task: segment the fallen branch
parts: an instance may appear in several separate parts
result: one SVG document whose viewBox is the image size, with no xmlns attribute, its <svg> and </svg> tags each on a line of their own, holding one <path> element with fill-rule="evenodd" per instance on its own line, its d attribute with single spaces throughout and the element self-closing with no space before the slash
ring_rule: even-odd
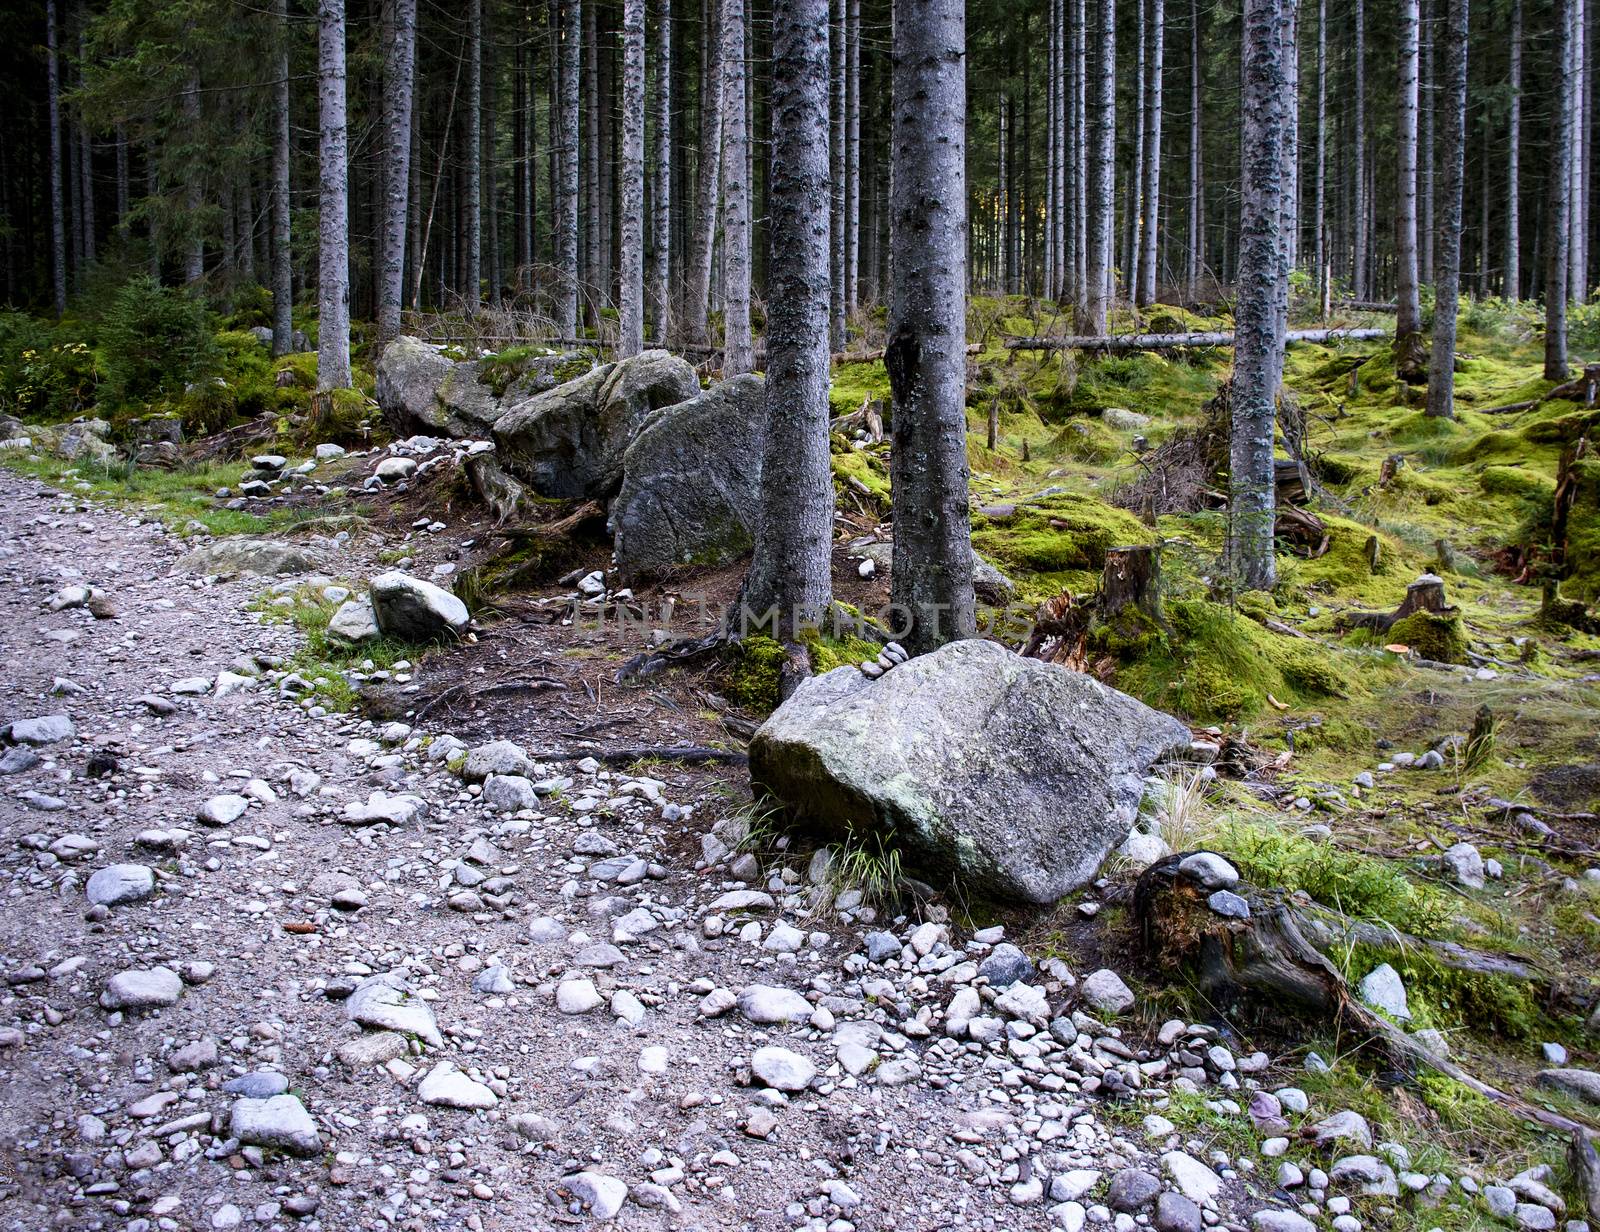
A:
<svg viewBox="0 0 1600 1232">
<path fill-rule="evenodd" d="M 1004 344 L 1008 350 L 1079 350 L 1110 353 L 1145 350 L 1163 350 L 1233 346 L 1235 337 L 1231 330 L 1174 334 L 1136 334 L 1109 336 L 1067 335 L 1056 337 L 1008 337 Z M 1289 331 L 1285 337 L 1286 344 L 1307 342 L 1326 343 L 1344 340 L 1364 340 L 1386 337 L 1389 331 L 1381 329 L 1330 328 L 1317 330 Z"/>
</svg>

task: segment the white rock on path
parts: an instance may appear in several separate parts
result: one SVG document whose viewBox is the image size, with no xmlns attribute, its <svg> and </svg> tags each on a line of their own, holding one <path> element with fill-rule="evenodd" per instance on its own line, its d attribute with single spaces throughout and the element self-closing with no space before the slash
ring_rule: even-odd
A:
<svg viewBox="0 0 1600 1232">
<path fill-rule="evenodd" d="M 414 1035 L 432 1047 L 443 1048 L 444 1042 L 433 1012 L 427 1003 L 414 995 L 399 977 L 388 974 L 380 974 L 364 979 L 346 1001 L 346 1014 L 350 1020 L 366 1027 Z"/>
<path fill-rule="evenodd" d="M 1125 1012 L 1133 1006 L 1135 998 L 1133 993 L 1116 973 L 1108 969 L 1102 969 L 1085 977 L 1080 986 L 1084 1001 L 1095 1009 L 1117 1014 Z"/>
<path fill-rule="evenodd" d="M 16 720 L 9 724 L 3 733 L 14 743 L 42 746 L 56 743 L 73 738 L 76 734 L 74 724 L 66 714 L 56 714 L 27 719 Z"/>
<path fill-rule="evenodd" d="M 146 969 L 129 969 L 118 973 L 109 979 L 100 999 L 101 1006 L 108 1010 L 145 1009 L 175 1005 L 182 993 L 182 981 L 176 972 L 165 966 Z"/>
<path fill-rule="evenodd" d="M 99 870 L 90 877 L 86 886 L 86 894 L 90 904 L 112 906 L 139 901 L 150 896 L 154 888 L 154 873 L 149 867 L 137 864 L 117 864 Z"/>
<path fill-rule="evenodd" d="M 585 1171 L 564 1177 L 562 1184 L 584 1207 L 591 1218 L 600 1221 L 609 1221 L 616 1218 L 628 1196 L 629 1188 L 623 1181 L 605 1174 L 591 1171 Z"/>
<path fill-rule="evenodd" d="M 351 643 L 358 643 L 379 637 L 379 629 L 375 612 L 369 599 L 364 596 L 345 600 L 331 618 L 328 627 L 328 634 Z"/>
<path fill-rule="evenodd" d="M 230 1115 L 229 1133 L 243 1143 L 275 1148 L 301 1157 L 318 1154 L 322 1146 L 316 1124 L 297 1097 L 289 1094 L 280 1094 L 264 1099 L 241 1098 L 233 1104 Z"/>
<path fill-rule="evenodd" d="M 418 1097 L 426 1104 L 469 1110 L 493 1108 L 499 1101 L 494 1092 L 487 1086 L 474 1080 L 449 1061 L 441 1061 L 426 1075 L 417 1088 Z"/>
<path fill-rule="evenodd" d="M 757 984 L 747 986 L 738 993 L 737 1002 L 740 1013 L 750 1022 L 761 1025 L 771 1025 L 805 1020 L 811 1016 L 812 1007 L 804 997 L 791 989 Z"/>
<path fill-rule="evenodd" d="M 229 826 L 245 813 L 250 805 L 248 799 L 241 795 L 229 793 L 213 797 L 205 802 L 197 812 L 198 820 L 205 824 L 215 826 Z"/>
<path fill-rule="evenodd" d="M 816 1066 L 806 1058 L 788 1049 L 769 1045 L 756 1050 L 752 1058 L 751 1066 L 753 1074 L 768 1086 L 781 1091 L 794 1092 L 804 1090 L 817 1074 Z"/>
<path fill-rule="evenodd" d="M 604 999 L 590 979 L 574 979 L 564 981 L 557 986 L 555 997 L 557 1009 L 564 1015 L 579 1015 L 588 1013 L 604 1004 Z"/>
</svg>

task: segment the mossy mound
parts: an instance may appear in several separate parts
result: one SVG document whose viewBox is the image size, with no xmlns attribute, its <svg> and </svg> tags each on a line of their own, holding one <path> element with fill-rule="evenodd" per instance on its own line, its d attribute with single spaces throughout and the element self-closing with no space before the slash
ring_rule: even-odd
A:
<svg viewBox="0 0 1600 1232">
<path fill-rule="evenodd" d="M 1573 488 L 1573 502 L 1568 516 L 1566 557 L 1571 573 L 1561 588 L 1567 598 L 1591 604 L 1600 599 L 1600 461 L 1592 456 L 1575 463 L 1572 468 Z"/>
<path fill-rule="evenodd" d="M 886 507 L 891 503 L 890 485 L 887 464 L 881 448 L 857 449 L 836 433 L 830 442 L 832 473 L 841 495 L 848 492 L 877 501 Z"/>
<path fill-rule="evenodd" d="M 1467 640 L 1460 614 L 1442 615 L 1424 611 L 1419 611 L 1395 623 L 1386 634 L 1387 640 L 1408 646 L 1421 657 L 1437 662 L 1457 664 L 1466 662 Z"/>
<path fill-rule="evenodd" d="M 1249 617 L 1208 599 L 1177 599 L 1166 605 L 1166 628 L 1160 638 L 1139 639 L 1115 674 L 1117 686 L 1154 706 L 1200 721 L 1246 719 L 1269 706 L 1269 697 L 1284 702 L 1354 696 L 1365 691 L 1350 662 L 1317 642 L 1274 634 Z"/>
<path fill-rule="evenodd" d="M 1049 597 L 1067 588 L 1081 593 L 1095 587 L 1109 548 L 1152 543 L 1155 534 L 1131 514 L 1088 495 L 1056 493 L 974 515 L 973 546 L 1015 580 L 1030 596 Z"/>
</svg>

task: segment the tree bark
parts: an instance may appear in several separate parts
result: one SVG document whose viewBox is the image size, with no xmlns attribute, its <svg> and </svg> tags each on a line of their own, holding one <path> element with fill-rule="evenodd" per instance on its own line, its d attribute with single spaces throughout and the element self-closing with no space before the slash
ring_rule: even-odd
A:
<svg viewBox="0 0 1600 1232">
<path fill-rule="evenodd" d="M 1418 385 L 1426 379 L 1426 357 L 1422 337 L 1421 305 L 1418 278 L 1417 229 L 1417 150 L 1419 34 L 1419 0 L 1400 0 L 1398 28 L 1399 93 L 1396 117 L 1397 136 L 1395 238 L 1395 257 L 1397 269 L 1397 319 L 1394 352 L 1398 379 Z"/>
<path fill-rule="evenodd" d="M 854 312 L 859 302 L 860 196 L 860 121 L 861 117 L 860 46 L 860 0 L 846 0 L 846 22 L 845 143 L 846 147 L 844 224 L 845 256 L 845 286 L 844 297 L 846 314 Z"/>
<path fill-rule="evenodd" d="M 1200 56 L 1200 12 L 1198 0 L 1190 0 L 1190 90 L 1188 239 L 1185 283 L 1190 300 L 1197 298 L 1200 275 L 1204 263 L 1203 185 L 1202 64 Z"/>
<path fill-rule="evenodd" d="M 687 282 L 682 316 L 686 343 L 703 346 L 707 339 L 707 317 L 710 293 L 714 237 L 716 233 L 721 171 L 720 142 L 723 129 L 723 68 L 720 62 L 720 39 L 707 38 L 704 71 L 705 87 L 701 101 L 700 144 L 697 169 L 696 198 L 698 209 L 689 243 Z M 720 8 L 716 2 L 707 3 L 707 11 L 714 16 Z"/>
<path fill-rule="evenodd" d="M 185 220 L 185 282 L 192 285 L 199 282 L 204 276 L 204 236 L 201 220 L 204 203 L 203 173 L 199 160 L 193 160 L 184 169 L 185 204 L 187 216 Z M 184 123 L 189 133 L 199 132 L 201 121 L 200 83 L 198 71 L 190 68 L 181 100 L 181 109 Z"/>
<path fill-rule="evenodd" d="M 1571 104 L 1571 129 L 1569 229 L 1570 233 L 1568 259 L 1569 300 L 1582 303 L 1588 295 L 1586 260 L 1587 220 L 1584 205 L 1587 183 L 1587 162 L 1584 155 L 1587 124 L 1587 91 L 1586 0 L 1570 0 L 1573 25 L 1570 74 Z M 85 133 L 85 160 L 87 164 L 88 137 Z M 94 259 L 90 246 L 89 259 Z"/>
<path fill-rule="evenodd" d="M 1546 191 L 1545 264 L 1545 340 L 1544 375 L 1547 380 L 1562 381 L 1567 380 L 1567 307 L 1570 234 L 1570 197 L 1566 191 Z M 1554 18 L 1556 41 L 1552 63 L 1557 79 L 1552 83 L 1551 156 L 1549 183 L 1560 187 L 1570 182 L 1572 121 L 1570 78 L 1575 23 L 1571 9 L 1576 0 L 1555 0 Z"/>
<path fill-rule="evenodd" d="M 670 315 L 670 283 L 672 164 L 671 117 L 672 13 L 671 0 L 658 0 L 657 29 L 653 67 L 655 88 L 653 104 L 654 147 L 652 153 L 651 245 L 649 269 L 649 332 L 656 345 L 665 345 Z"/>
<path fill-rule="evenodd" d="M 600 184 L 601 106 L 599 84 L 597 0 L 581 0 L 581 34 L 583 63 L 581 87 L 582 94 L 583 140 L 580 152 L 583 182 L 583 259 L 581 267 L 582 311 L 586 326 L 597 333 L 599 329 L 599 309 L 604 300 L 601 264 L 601 189 Z"/>
<path fill-rule="evenodd" d="M 1327 284 L 1329 263 L 1326 232 L 1327 74 L 1327 0 L 1318 0 L 1318 26 L 1316 94 L 1315 184 L 1314 191 L 1313 230 L 1314 270 L 1319 291 L 1319 309 L 1324 299 L 1322 290 Z"/>
<path fill-rule="evenodd" d="M 970 535 L 965 405 L 966 175 L 965 13 L 963 0 L 900 0 L 894 7 L 894 101 L 891 242 L 895 251 L 885 359 L 893 396 L 892 492 L 894 531 L 891 598 L 904 629 L 903 643 L 914 655 L 974 633 L 975 616 Z"/>
<path fill-rule="evenodd" d="M 623 22 L 621 194 L 621 227 L 618 356 L 625 357 L 636 355 L 643 349 L 645 307 L 644 250 L 645 194 L 645 0 L 623 0 Z"/>
<path fill-rule="evenodd" d="M 1099 24 L 1094 63 L 1093 115 L 1089 135 L 1087 256 L 1085 304 L 1077 322 L 1080 334 L 1104 334 L 1107 328 L 1114 245 L 1115 140 L 1116 107 L 1115 0 L 1095 0 Z"/>
<path fill-rule="evenodd" d="M 747 138 L 744 0 L 722 0 L 721 29 L 725 97 L 722 159 L 725 343 L 723 373 L 729 377 L 752 371 L 753 364 L 750 317 L 750 189 L 747 173 Z"/>
<path fill-rule="evenodd" d="M 559 0 L 556 14 L 558 49 L 555 67 L 559 96 L 553 109 L 559 114 L 554 239 L 556 274 L 554 313 L 557 332 L 565 338 L 577 333 L 579 269 L 578 259 L 579 235 L 579 86 L 581 47 L 580 0 Z"/>
<path fill-rule="evenodd" d="M 847 61 L 845 42 L 845 0 L 831 0 L 829 23 L 830 47 L 830 172 L 831 176 L 830 243 L 831 304 L 830 335 L 832 350 L 843 350 L 846 335 L 845 316 L 844 214 L 845 210 L 845 77 Z"/>
<path fill-rule="evenodd" d="M 380 241 L 380 291 L 377 312 L 378 348 L 399 334 L 404 290 L 409 188 L 411 180 L 412 103 L 415 83 L 416 0 L 386 0 L 392 34 L 386 50 L 383 89 L 383 140 L 385 144 L 382 221 Z"/>
<path fill-rule="evenodd" d="M 275 0 L 275 70 L 272 91 L 272 159 L 270 192 L 271 230 L 270 260 L 273 301 L 273 335 L 271 351 L 275 358 L 288 354 L 292 344 L 292 301 L 290 193 L 291 152 L 290 137 L 289 62 L 287 0 Z"/>
<path fill-rule="evenodd" d="M 1273 452 L 1276 394 L 1284 344 L 1283 319 L 1279 309 L 1280 282 L 1287 277 L 1279 231 L 1282 225 L 1283 147 L 1292 98 L 1286 66 L 1282 23 L 1292 21 L 1292 4 L 1277 0 L 1246 0 L 1243 16 L 1243 175 L 1234 374 L 1231 395 L 1230 483 L 1230 555 L 1236 583 L 1246 590 L 1270 589 L 1275 581 L 1275 474 Z"/>
<path fill-rule="evenodd" d="M 753 559 L 744 594 L 745 616 L 760 625 L 770 612 L 779 636 L 791 640 L 803 626 L 820 622 L 830 607 L 834 498 L 829 447 L 829 369 L 828 334 L 832 291 L 828 222 L 830 209 L 828 0 L 772 0 L 773 118 L 770 191 L 768 197 L 770 247 L 766 382 L 766 428 L 762 451 L 761 507 Z"/>
<path fill-rule="evenodd" d="M 1523 15 L 1522 0 L 1512 0 L 1508 84 L 1509 98 L 1508 102 L 1506 227 L 1503 287 L 1503 294 L 1510 300 L 1521 300 L 1520 231 L 1520 139 L 1521 135 Z"/>
<path fill-rule="evenodd" d="M 1156 302 L 1156 287 L 1163 123 L 1164 24 L 1164 0 L 1147 0 L 1150 12 L 1147 24 L 1149 48 L 1146 69 L 1148 76 L 1144 106 L 1145 122 L 1144 150 L 1145 158 L 1142 194 L 1143 216 L 1135 302 L 1145 307 Z"/>
<path fill-rule="evenodd" d="M 1453 419 L 1457 321 L 1461 255 L 1467 86 L 1468 0 L 1446 0 L 1445 61 L 1441 97 L 1442 108 L 1441 143 L 1442 184 L 1435 249 L 1435 302 L 1427 406 L 1428 416 Z"/>
<path fill-rule="evenodd" d="M 317 385 L 320 392 L 349 387 L 351 383 L 350 352 L 348 221 L 348 171 L 344 0 L 318 0 L 319 94 L 319 328 Z"/>
<path fill-rule="evenodd" d="M 46 0 L 49 149 L 49 163 L 51 218 L 51 268 L 53 303 L 58 318 L 65 313 L 67 298 L 67 249 L 65 229 L 60 104 L 60 74 L 56 10 L 55 0 Z"/>
<path fill-rule="evenodd" d="M 1354 176 L 1354 195 L 1352 288 L 1356 299 L 1368 298 L 1370 294 L 1367 177 L 1365 95 L 1365 15 L 1364 0 L 1353 0 L 1353 90 L 1352 109 Z"/>
</svg>

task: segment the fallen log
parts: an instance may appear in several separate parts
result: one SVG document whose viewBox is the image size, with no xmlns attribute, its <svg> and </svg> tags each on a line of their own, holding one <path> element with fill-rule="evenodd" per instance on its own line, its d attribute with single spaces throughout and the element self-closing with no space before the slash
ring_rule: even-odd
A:
<svg viewBox="0 0 1600 1232">
<path fill-rule="evenodd" d="M 1235 336 L 1232 330 L 1173 334 L 1136 334 L 1105 336 L 1080 335 L 1007 337 L 1004 344 L 1008 350 L 1077 350 L 1111 353 L 1145 350 L 1167 350 L 1233 346 Z M 1285 337 L 1286 344 L 1309 342 L 1324 343 L 1346 340 L 1366 340 L 1386 337 L 1390 331 L 1379 329 L 1328 328 L 1315 330 L 1289 331 Z"/>
<path fill-rule="evenodd" d="M 1298 1024 L 1308 1020 L 1342 1034 L 1347 1032 L 1381 1043 L 1395 1067 L 1407 1073 L 1427 1068 L 1447 1076 L 1525 1120 L 1588 1139 L 1596 1130 L 1484 1083 L 1357 1001 L 1337 968 L 1306 938 L 1301 912 L 1287 892 L 1254 889 L 1241 883 L 1233 886 L 1233 894 L 1247 903 L 1249 913 L 1222 915 L 1208 903 L 1208 890 L 1179 867 L 1188 853 L 1175 853 L 1148 867 L 1134 888 L 1133 909 L 1143 951 L 1161 970 L 1191 975 L 1207 1003 L 1227 1010 L 1244 1003 L 1264 1015 Z"/>
<path fill-rule="evenodd" d="M 608 765 L 624 765 L 643 760 L 675 761 L 685 764 L 699 764 L 714 763 L 744 765 L 748 759 L 744 753 L 698 746 L 628 746 L 606 749 L 543 750 L 530 754 L 531 760 L 546 762 L 573 761 L 591 758 Z"/>
</svg>

